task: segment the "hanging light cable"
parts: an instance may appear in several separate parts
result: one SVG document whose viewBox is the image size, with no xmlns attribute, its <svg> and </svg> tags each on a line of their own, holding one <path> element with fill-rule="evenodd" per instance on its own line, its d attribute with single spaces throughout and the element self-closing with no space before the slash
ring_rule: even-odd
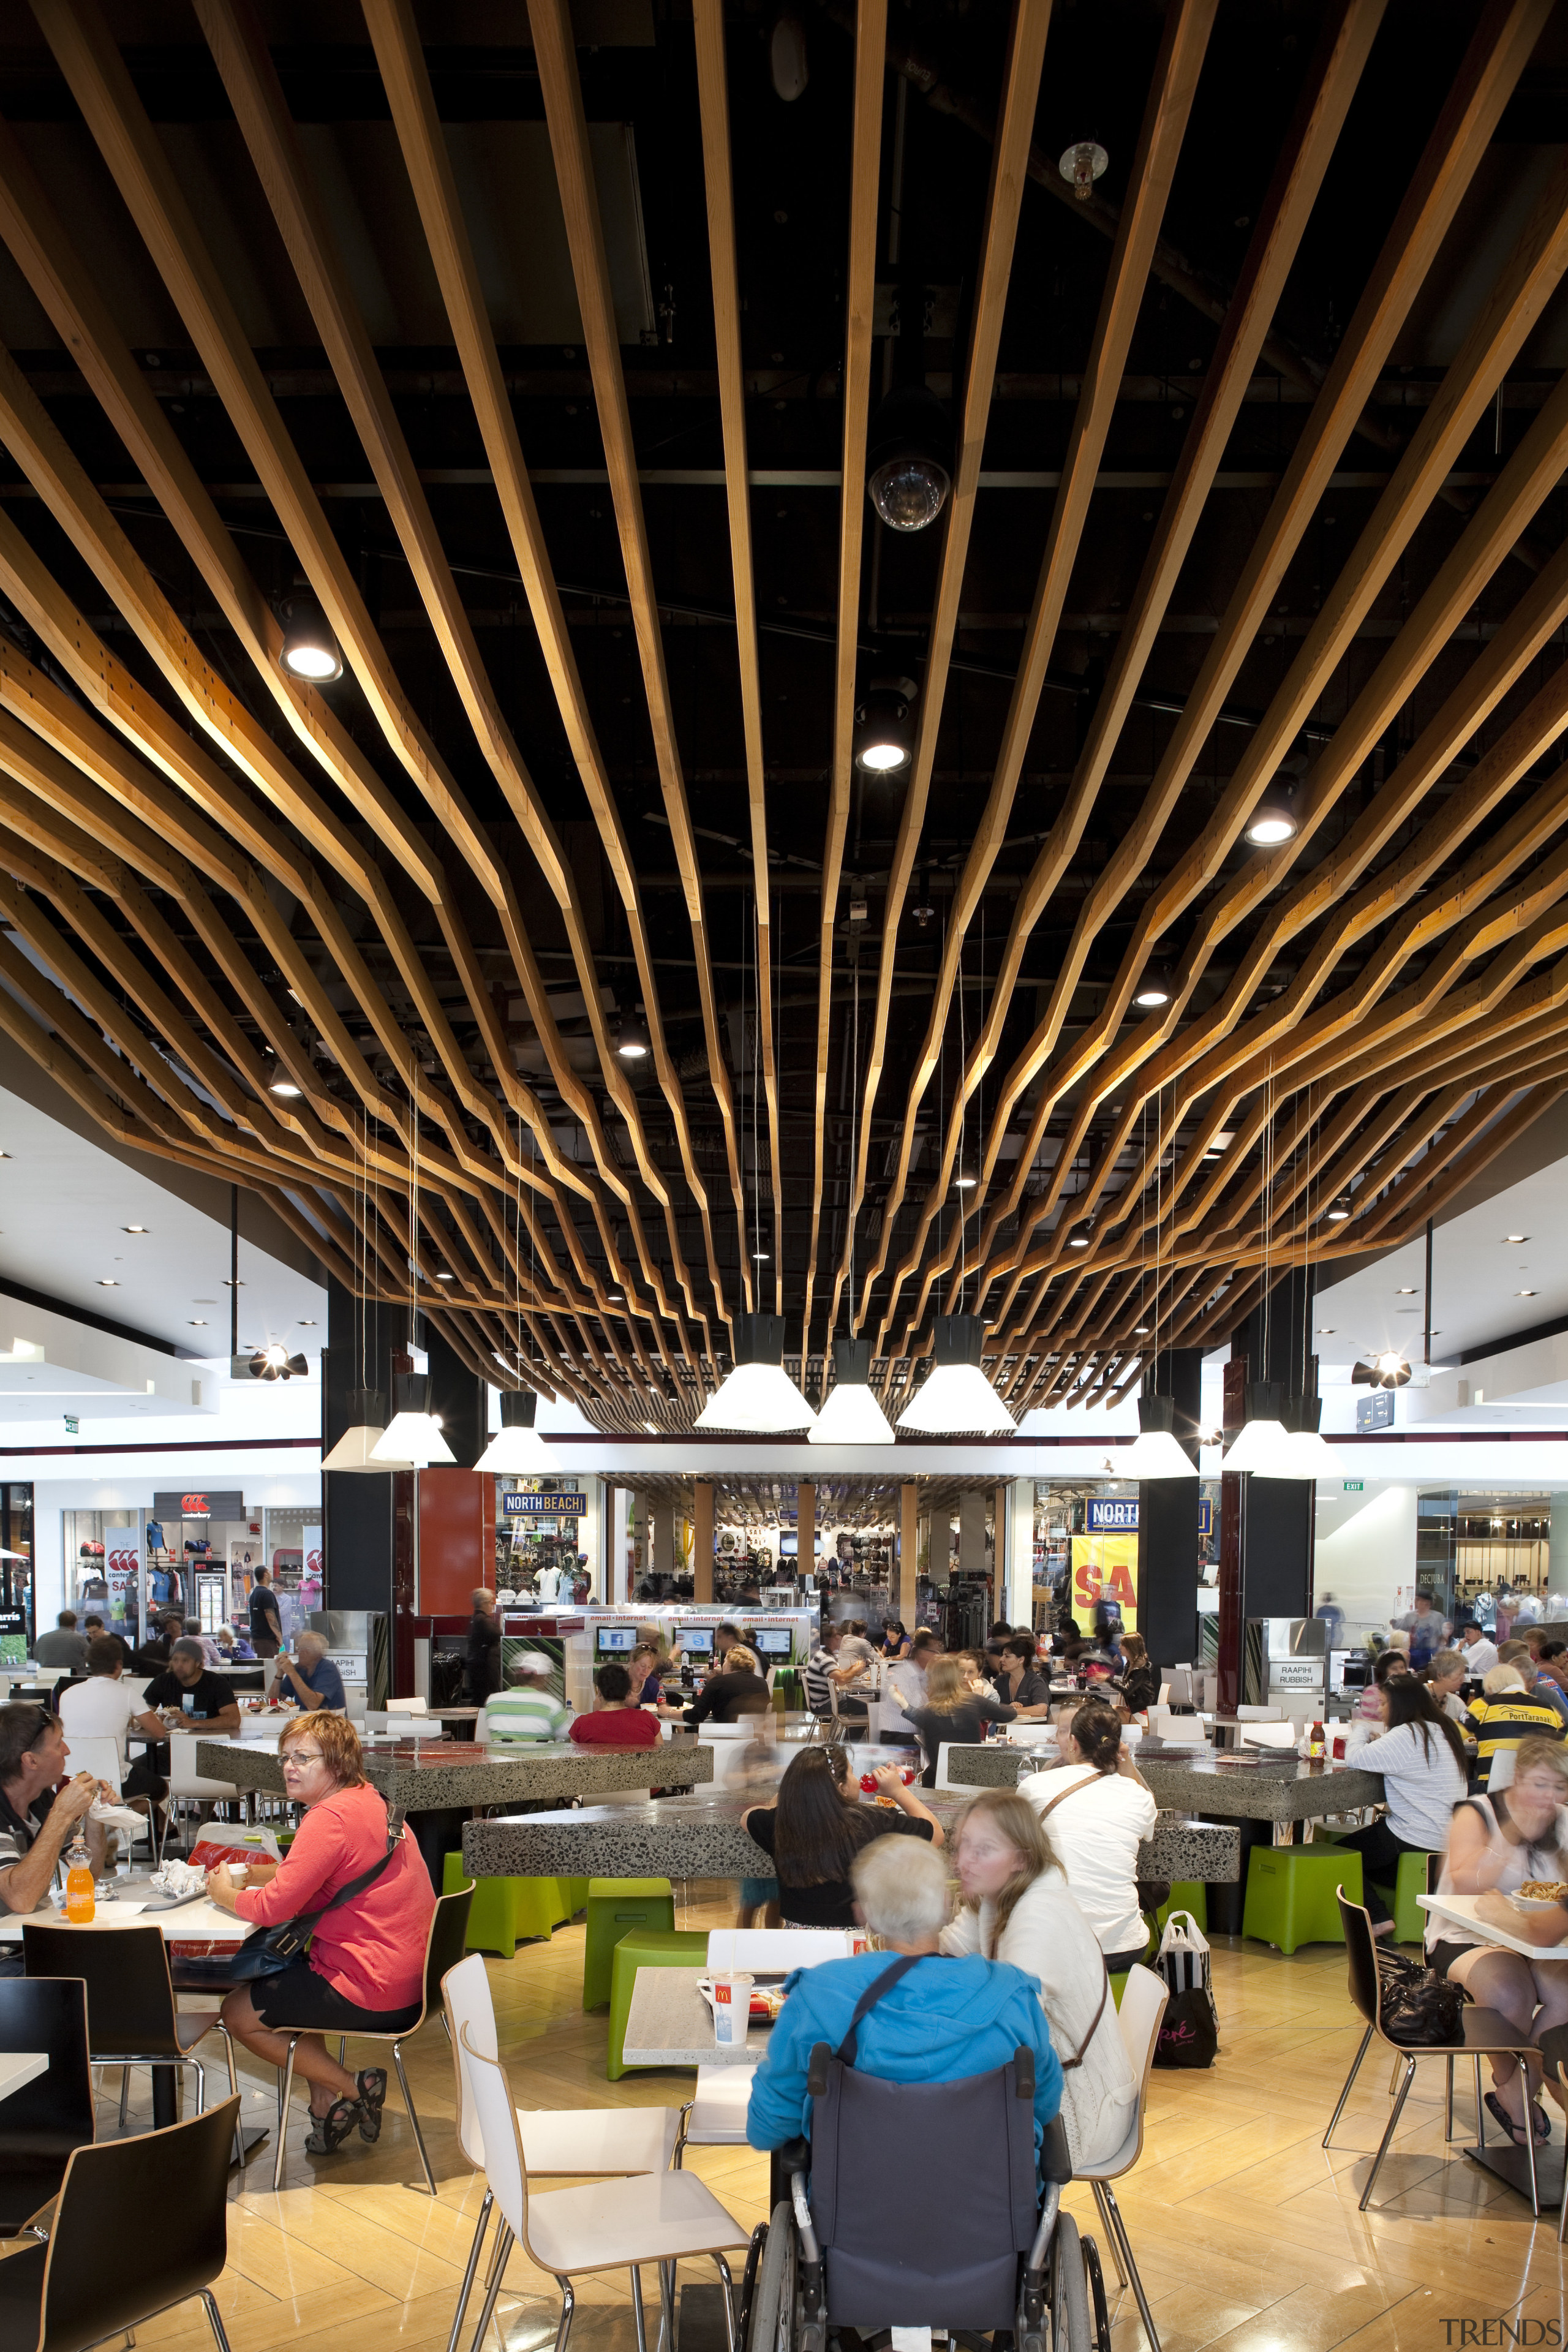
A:
<svg viewBox="0 0 1568 2352">
<path fill-rule="evenodd" d="M 1174 1434 L 1175 1398 L 1152 1391 L 1138 1399 L 1140 1433 L 1131 1448 L 1117 1463 L 1117 1476 L 1143 1482 L 1197 1477 L 1197 1469 Z M 1157 1381 L 1160 1359 L 1160 1321 L 1162 1288 L 1163 1130 L 1162 1089 L 1156 1098 L 1156 1150 L 1155 1303 L 1153 1318 L 1153 1346 L 1148 1359 L 1152 1377 Z"/>
<path fill-rule="evenodd" d="M 455 1465 L 456 1458 L 441 1432 L 440 1419 L 430 1412 L 431 1382 L 428 1373 L 409 1372 L 395 1375 L 393 1384 L 394 1416 L 380 1442 L 371 1449 L 371 1459 L 380 1466 L 410 1465 L 416 1470 L 434 1464 Z M 410 1284 L 409 1343 L 412 1349 L 417 1319 L 418 1244 L 417 1171 L 418 1128 L 417 1057 L 411 1053 L 409 1088 L 409 1138 L 410 1172 L 407 1260 Z"/>
<path fill-rule="evenodd" d="M 809 1433 L 810 1444 L 877 1444 L 895 1443 L 895 1433 L 870 1386 L 873 1354 L 871 1341 L 852 1336 L 834 1342 L 835 1381 Z M 858 1167 L 858 960 L 853 968 L 852 1005 L 850 1191 L 847 1296 L 852 1326 L 855 1308 L 855 1184 Z"/>
<path fill-rule="evenodd" d="M 1316 1481 L 1320 1477 L 1339 1475 L 1340 1463 L 1320 1432 L 1321 1399 L 1309 1391 L 1310 1297 L 1309 1284 L 1308 1236 L 1311 1226 L 1311 1093 L 1307 1089 L 1307 1166 L 1302 1222 L 1301 1392 L 1286 1396 L 1279 1411 L 1284 1440 L 1272 1465 L 1254 1474 L 1267 1478 Z"/>
<path fill-rule="evenodd" d="M 412 1467 L 412 1462 L 374 1459 L 374 1450 L 385 1435 L 385 1395 L 372 1385 L 366 1360 L 369 1318 L 366 1303 L 370 1276 L 371 1248 L 368 1227 L 371 1207 L 368 1160 L 368 1111 L 362 1111 L 360 1133 L 355 1141 L 354 1328 L 360 1385 L 347 1394 L 350 1424 L 322 1460 L 322 1471 L 383 1475 L 393 1468 Z"/>
<path fill-rule="evenodd" d="M 1246 1383 L 1244 1426 L 1224 1455 L 1224 1470 L 1254 1475 L 1292 1475 L 1286 1446 L 1287 1433 L 1281 1416 L 1282 1385 L 1268 1380 Z M 1267 1074 L 1262 1151 L 1263 1360 L 1268 1364 L 1270 1313 L 1269 1273 L 1274 1101 L 1272 1060 Z"/>
</svg>

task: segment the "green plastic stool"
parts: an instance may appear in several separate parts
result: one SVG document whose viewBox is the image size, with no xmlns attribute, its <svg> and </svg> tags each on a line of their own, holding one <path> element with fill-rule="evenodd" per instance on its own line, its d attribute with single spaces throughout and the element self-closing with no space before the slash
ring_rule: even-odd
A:
<svg viewBox="0 0 1568 2352">
<path fill-rule="evenodd" d="M 1377 1890 L 1391 1906 L 1395 1922 L 1394 1940 L 1399 1944 L 1422 1942 L 1428 1916 L 1419 1906 L 1416 1898 L 1427 1892 L 1428 1854 L 1424 1852 L 1404 1853 L 1399 1857 L 1394 1888 L 1380 1885 Z"/>
<path fill-rule="evenodd" d="M 1177 1911 L 1191 1913 L 1200 1930 L 1206 1934 L 1207 1925 L 1206 1885 L 1205 1882 L 1173 1882 L 1170 1896 L 1153 1916 L 1155 1935 L 1162 1935 L 1172 1913 Z"/>
<path fill-rule="evenodd" d="M 633 1928 L 674 1931 L 673 1889 L 666 1877 L 629 1878 L 594 1877 L 587 1884 L 583 2007 L 587 2010 L 606 2004 L 611 1998 L 613 1950 L 622 1937 Z"/>
<path fill-rule="evenodd" d="M 1334 1894 L 1342 1883 L 1350 1901 L 1362 1901 L 1362 1858 L 1360 1853 L 1321 1842 L 1304 1845 L 1254 1847 L 1249 1853 L 1242 1933 L 1274 1946 L 1289 1956 L 1303 1944 L 1312 1942 L 1343 1943 L 1343 1933 Z"/>
<path fill-rule="evenodd" d="M 628 2071 L 622 2058 L 626 2027 L 637 1969 L 647 1967 L 700 1967 L 705 1964 L 708 1947 L 708 1931 L 663 1931 L 632 1928 L 614 1946 L 611 1955 L 610 2011 L 606 2048 L 606 2077 L 614 2082 Z"/>
<path fill-rule="evenodd" d="M 513 1958 L 518 1941 L 537 1937 L 551 1938 L 554 1928 L 585 1906 L 589 1883 L 587 1879 L 510 1875 L 479 1878 L 476 1884 L 466 1932 L 466 1948 Z M 450 1893 L 468 1882 L 460 1853 L 451 1852 L 443 1857 L 443 1893 Z"/>
<path fill-rule="evenodd" d="M 1121 2006 L 1130 1970 L 1110 1973 L 1109 1979 L 1110 1987 L 1114 2007 L 1119 2011 Z"/>
</svg>

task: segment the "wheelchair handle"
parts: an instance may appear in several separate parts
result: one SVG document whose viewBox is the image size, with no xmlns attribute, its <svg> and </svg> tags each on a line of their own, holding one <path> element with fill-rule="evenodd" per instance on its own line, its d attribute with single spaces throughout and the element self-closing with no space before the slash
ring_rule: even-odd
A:
<svg viewBox="0 0 1568 2352">
<path fill-rule="evenodd" d="M 1032 2049 L 1025 2045 L 1017 2045 L 1015 2053 L 1015 2095 L 1018 2099 L 1033 2103 L 1037 2085 L 1035 2054 Z"/>
</svg>

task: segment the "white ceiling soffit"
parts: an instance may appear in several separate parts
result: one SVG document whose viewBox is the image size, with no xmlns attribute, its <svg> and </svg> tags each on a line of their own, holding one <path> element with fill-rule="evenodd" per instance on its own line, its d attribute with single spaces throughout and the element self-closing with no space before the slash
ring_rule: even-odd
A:
<svg viewBox="0 0 1568 2352">
<path fill-rule="evenodd" d="M 39 1340 L 44 1312 L 6 1294 L 7 1283 L 47 1297 L 67 1316 L 76 1307 L 198 1357 L 228 1357 L 230 1329 L 228 1185 L 167 1171 L 194 1200 L 164 1184 L 160 1162 L 104 1149 L 0 1083 L 0 1344 L 8 1349 L 15 1334 Z M 258 1224 L 270 1241 L 287 1233 L 258 1201 L 240 1192 L 239 1339 L 244 1351 L 277 1340 L 312 1356 L 326 1340 L 327 1292 L 312 1276 L 250 1237 Z M 157 1365 L 183 1374 L 184 1410 L 190 1410 L 190 1370 L 150 1349 L 146 1368 L 132 1374 L 140 1393 Z M 87 1340 L 134 1347 L 71 1325 Z M 0 1394 L 29 1386 L 7 1371 Z M 109 1370 L 103 1377 L 120 1384 L 121 1373 Z"/>
<path fill-rule="evenodd" d="M 0 1294 L 0 1423 L 51 1421 L 58 1430 L 66 1415 L 97 1422 L 139 1410 L 160 1418 L 216 1411 L 218 1386 L 211 1370 L 31 1305 L 19 1305 Z"/>
</svg>

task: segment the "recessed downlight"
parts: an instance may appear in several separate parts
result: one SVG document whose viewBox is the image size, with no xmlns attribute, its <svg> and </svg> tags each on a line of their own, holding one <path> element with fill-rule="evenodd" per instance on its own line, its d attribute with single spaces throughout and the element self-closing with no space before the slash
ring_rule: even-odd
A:
<svg viewBox="0 0 1568 2352">
<path fill-rule="evenodd" d="M 98 1282 L 98 1286 L 110 1287 L 121 1286 L 118 1278 L 109 1277 L 99 1277 Z"/>
<path fill-rule="evenodd" d="M 1534 1297 L 1538 1295 L 1537 1291 L 1531 1287 L 1517 1291 L 1514 1295 L 1518 1297 L 1526 1298 Z"/>
<path fill-rule="evenodd" d="M 145 1234 L 151 1230 L 142 1224 L 128 1224 L 121 1227 L 121 1231 L 130 1234 Z"/>
<path fill-rule="evenodd" d="M 1510 1234 L 1503 1237 L 1504 1245 L 1521 1245 L 1527 1243 L 1532 1237 L 1524 1234 Z"/>
<path fill-rule="evenodd" d="M 207 1328 L 208 1318 L 188 1318 L 188 1328 Z"/>
<path fill-rule="evenodd" d="M 1413 1297 L 1418 1294 L 1415 1286 L 1399 1286 L 1396 1290 L 1395 1296 L 1405 1297 Z"/>
</svg>

